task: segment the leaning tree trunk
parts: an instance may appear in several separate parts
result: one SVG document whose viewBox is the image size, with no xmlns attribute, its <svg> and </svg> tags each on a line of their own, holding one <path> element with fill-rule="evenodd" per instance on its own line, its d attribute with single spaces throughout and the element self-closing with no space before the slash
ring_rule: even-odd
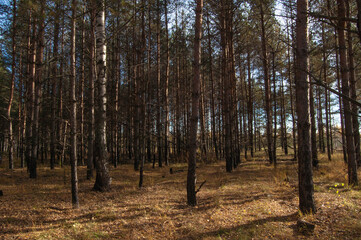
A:
<svg viewBox="0 0 361 240">
<path fill-rule="evenodd" d="M 313 193 L 314 193 L 313 182 L 312 162 L 310 142 L 310 115 L 309 102 L 308 81 L 308 77 L 307 73 L 308 69 L 308 18 L 307 14 L 308 10 L 308 0 L 297 0 L 296 40 L 296 65 L 295 72 L 296 94 L 296 111 L 298 118 L 297 126 L 298 132 L 298 148 L 299 192 L 299 208 L 302 213 L 314 213 L 316 209 L 315 207 Z"/>
<path fill-rule="evenodd" d="M 355 150 L 353 133 L 352 118 L 351 109 L 349 101 L 345 98 L 343 98 L 344 116 L 345 121 L 346 143 L 348 162 L 348 181 L 349 185 L 358 185 L 357 170 L 357 165 L 355 155 Z M 347 63 L 345 36 L 344 31 L 346 27 L 344 18 L 345 18 L 345 0 L 337 0 L 338 10 L 338 29 L 339 50 L 340 60 L 341 74 L 342 88 L 342 92 L 345 96 L 349 96 L 349 73 Z"/>
<path fill-rule="evenodd" d="M 96 3 L 97 8 L 96 21 L 96 60 L 97 80 L 96 84 L 97 90 L 97 99 L 95 119 L 95 158 L 96 178 L 95 183 L 93 189 L 97 191 L 102 191 L 102 192 L 110 190 L 110 181 L 111 183 L 108 167 L 107 168 L 108 161 L 108 157 L 106 139 L 106 103 L 107 99 L 106 94 L 106 85 L 107 81 L 106 76 L 106 46 L 105 42 L 106 38 L 105 31 L 105 21 L 104 0 L 97 0 Z"/>
<path fill-rule="evenodd" d="M 201 52 L 202 21 L 203 0 L 196 0 L 197 5 L 196 8 L 195 34 L 194 45 L 194 76 L 192 84 L 192 111 L 190 131 L 189 138 L 189 152 L 187 182 L 187 204 L 193 206 L 197 205 L 196 194 L 195 185 L 196 187 L 196 160 L 197 138 L 197 133 L 199 113 L 200 82 L 201 81 L 200 76 Z"/>
</svg>

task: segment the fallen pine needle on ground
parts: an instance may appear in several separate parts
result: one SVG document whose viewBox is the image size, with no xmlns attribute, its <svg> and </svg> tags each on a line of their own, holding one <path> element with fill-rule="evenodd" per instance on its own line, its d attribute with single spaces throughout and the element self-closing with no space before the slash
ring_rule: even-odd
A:
<svg viewBox="0 0 361 240">
<path fill-rule="evenodd" d="M 341 160 L 331 162 L 321 159 L 320 168 L 314 171 L 315 197 L 317 212 L 313 215 L 302 216 L 298 211 L 297 166 L 295 162 L 280 162 L 276 168 L 260 161 L 243 162 L 233 173 L 226 173 L 224 163 L 200 164 L 197 169 L 198 187 L 202 182 L 206 181 L 197 195 L 198 205 L 194 207 L 186 206 L 186 164 L 172 164 L 173 169 L 185 170 L 170 174 L 169 167 L 151 169 L 151 165 L 146 165 L 144 176 L 144 188 L 138 189 L 139 173 L 134 171 L 132 165 L 120 165 L 117 169 L 111 168 L 112 188 L 110 192 L 101 193 L 92 191 L 94 180 L 86 180 L 86 167 L 78 167 L 80 209 L 73 210 L 71 204 L 70 179 L 70 167 L 51 169 L 40 166 L 38 179 L 29 179 L 25 168 L 11 171 L 3 167 L 0 171 L 0 188 L 4 194 L 0 199 L 0 239 L 361 239 L 361 193 L 360 188 L 347 187 L 346 167 Z M 306 234 L 299 231 L 296 224 L 300 218 L 316 226 L 313 232 Z"/>
</svg>

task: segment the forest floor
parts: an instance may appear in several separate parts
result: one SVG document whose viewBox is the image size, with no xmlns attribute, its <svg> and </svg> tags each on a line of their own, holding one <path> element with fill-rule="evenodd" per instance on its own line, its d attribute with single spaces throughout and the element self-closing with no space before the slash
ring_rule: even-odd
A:
<svg viewBox="0 0 361 240">
<path fill-rule="evenodd" d="M 72 209 L 70 187 L 70 168 L 58 168 L 51 170 L 46 167 L 39 167 L 38 180 L 29 179 L 25 169 L 7 170 L 3 164 L 0 170 L 0 188 L 5 195 L 0 197 L 0 239 L 361 239 L 361 189 L 347 187 L 346 165 L 340 160 L 342 155 L 334 155 L 334 160 L 328 163 L 322 155 L 319 169 L 314 171 L 315 195 L 317 214 L 302 216 L 298 213 L 297 164 L 289 161 L 280 162 L 276 169 L 263 161 L 252 161 L 244 162 L 231 173 L 226 173 L 224 162 L 199 165 L 197 169 L 198 185 L 206 180 L 198 195 L 198 205 L 194 207 L 186 206 L 186 164 L 171 164 L 176 174 L 170 174 L 168 167 L 152 169 L 150 164 L 146 164 L 144 188 L 138 189 L 138 172 L 134 172 L 132 165 L 120 165 L 117 169 L 111 168 L 112 188 L 111 192 L 101 193 L 92 191 L 93 181 L 86 180 L 86 167 L 79 167 L 79 188 L 80 208 L 76 210 Z M 300 218 L 316 225 L 313 232 L 301 233 L 296 224 Z"/>
</svg>

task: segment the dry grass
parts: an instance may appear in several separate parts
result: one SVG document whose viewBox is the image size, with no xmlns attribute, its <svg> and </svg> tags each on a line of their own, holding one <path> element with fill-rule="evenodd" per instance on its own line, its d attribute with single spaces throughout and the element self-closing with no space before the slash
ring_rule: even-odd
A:
<svg viewBox="0 0 361 240">
<path fill-rule="evenodd" d="M 297 191 L 297 166 L 288 162 L 280 163 L 276 169 L 260 161 L 243 164 L 232 173 L 225 173 L 224 163 L 201 164 L 197 170 L 198 183 L 208 180 L 198 194 L 198 206 L 189 208 L 186 204 L 186 171 L 170 175 L 168 167 L 152 169 L 147 165 L 145 175 L 145 186 L 142 190 L 137 188 L 138 175 L 130 165 L 123 165 L 116 169 L 111 169 L 112 181 L 112 192 L 100 193 L 91 191 L 93 181 L 85 180 L 86 168 L 79 167 L 80 190 L 79 194 L 81 207 L 77 210 L 71 209 L 70 180 L 70 168 L 52 170 L 45 168 L 39 168 L 39 178 L 35 180 L 28 179 L 27 170 L 0 170 L 0 188 L 5 194 L 0 199 L 0 239 L 268 239 L 361 239 L 361 189 L 352 189 L 347 186 L 345 178 L 345 167 L 342 161 L 327 162 L 323 158 L 320 167 L 315 173 L 315 198 L 317 205 L 317 214 L 302 217 L 317 225 L 312 235 L 303 235 L 297 231 L 296 222 L 299 217 Z M 186 169 L 186 164 L 176 164 L 175 169 Z"/>
</svg>

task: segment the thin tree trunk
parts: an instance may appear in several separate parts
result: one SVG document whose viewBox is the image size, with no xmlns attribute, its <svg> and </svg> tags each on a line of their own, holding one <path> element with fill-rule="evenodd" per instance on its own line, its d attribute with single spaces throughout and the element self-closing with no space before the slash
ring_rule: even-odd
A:
<svg viewBox="0 0 361 240">
<path fill-rule="evenodd" d="M 274 120 L 273 139 L 273 163 L 275 167 L 277 164 L 276 152 L 277 148 L 277 103 L 276 94 L 277 96 L 276 89 L 276 72 L 275 57 L 275 53 L 273 50 L 272 55 L 272 64 L 273 88 L 273 99 L 274 111 L 273 109 L 274 116 Z"/>
<path fill-rule="evenodd" d="M 169 126 L 169 122 L 168 95 L 169 87 L 168 87 L 170 71 L 170 58 L 169 43 L 168 22 L 168 15 L 167 11 L 168 9 L 168 5 L 167 0 L 164 1 L 165 7 L 165 22 L 166 42 L 166 64 L 165 62 L 166 68 L 166 74 L 164 88 L 164 109 L 165 113 L 164 120 L 164 161 L 167 166 L 169 165 L 169 159 L 168 144 Z"/>
<path fill-rule="evenodd" d="M 12 62 L 11 75 L 9 100 L 8 104 L 7 113 L 8 122 L 9 126 L 8 131 L 8 141 L 9 145 L 8 148 L 9 156 L 8 154 L 9 164 L 9 169 L 13 169 L 14 167 L 13 154 L 13 144 L 14 146 L 13 137 L 13 131 L 12 122 L 11 111 L 14 94 L 15 81 L 16 61 L 16 44 L 15 40 L 16 36 L 17 12 L 17 1 L 13 0 L 13 10 L 12 15 L 13 13 L 12 32 Z"/>
<path fill-rule="evenodd" d="M 161 118 L 161 101 L 160 97 L 161 89 L 161 46 L 160 30 L 161 32 L 160 25 L 160 5 L 159 0 L 157 0 L 157 52 L 157 135 L 158 141 L 157 145 L 158 157 L 158 161 L 159 167 L 162 167 L 162 150 L 161 129 L 162 125 Z"/>
<path fill-rule="evenodd" d="M 248 142 L 248 148 L 250 148 L 251 155 L 252 159 L 254 157 L 254 153 L 253 140 L 254 139 L 253 130 L 253 89 L 252 91 L 253 80 L 251 76 L 251 63 L 250 52 L 247 52 L 247 59 L 248 79 L 248 97 L 247 102 L 248 122 Z"/>
<path fill-rule="evenodd" d="M 263 3 L 260 4 L 261 18 L 261 31 L 262 49 L 262 53 L 263 71 L 264 75 L 265 91 L 265 101 L 266 123 L 266 132 L 267 142 L 269 161 L 272 165 L 274 162 L 273 143 L 272 138 L 272 123 L 271 102 L 270 80 L 269 74 L 267 46 L 266 36 L 265 29 L 264 16 L 263 7 Z"/>
<path fill-rule="evenodd" d="M 57 76 L 58 70 L 57 72 L 58 54 L 58 50 L 59 28 L 59 23 L 58 18 L 54 18 L 54 31 L 53 52 L 53 61 L 51 65 L 52 76 L 51 79 L 52 83 L 51 104 L 51 113 L 52 119 L 51 126 L 51 130 L 50 135 L 51 133 L 50 146 L 50 169 L 54 169 L 55 165 L 56 151 L 56 124 L 57 122 L 55 121 L 56 117 L 56 92 L 57 80 Z M 59 4 L 57 4 L 56 6 L 57 10 L 59 8 Z"/>
<path fill-rule="evenodd" d="M 196 192 L 196 159 L 197 139 L 197 135 L 199 108 L 200 87 L 201 75 L 200 71 L 201 59 L 201 48 L 202 24 L 203 0 L 196 0 L 197 5 L 196 8 L 195 34 L 194 45 L 194 76 L 192 84 L 192 114 L 190 130 L 189 139 L 189 152 L 187 182 L 187 204 L 193 206 L 197 205 Z"/>
<path fill-rule="evenodd" d="M 73 208 L 79 208 L 78 191 L 77 163 L 77 119 L 76 114 L 77 116 L 76 85 L 76 66 L 75 68 L 76 60 L 75 52 L 76 38 L 76 20 L 75 22 L 76 14 L 76 10 L 77 4 L 76 0 L 72 0 L 72 7 L 71 30 L 71 34 L 70 65 L 70 123 L 71 129 L 70 134 L 71 154 L 70 152 L 71 170 L 71 175 L 72 197 L 72 202 Z"/>
<path fill-rule="evenodd" d="M 91 1 L 90 12 L 90 22 L 91 20 L 90 33 L 89 49 L 90 53 L 89 70 L 89 110 L 88 141 L 87 164 L 87 178 L 89 181 L 93 176 L 94 160 L 94 152 L 95 130 L 95 89 L 94 85 L 95 79 L 95 70 L 94 66 L 95 60 L 94 61 L 95 55 L 95 37 L 96 11 L 95 6 L 93 1 Z"/>
<path fill-rule="evenodd" d="M 311 143 L 312 159 L 312 163 L 313 167 L 318 167 L 317 147 L 316 130 L 315 113 L 314 104 L 314 100 L 313 85 L 310 85 L 309 89 L 310 99 L 310 109 L 311 127 Z"/>
<path fill-rule="evenodd" d="M 344 116 L 345 121 L 346 143 L 347 147 L 348 169 L 348 181 L 349 185 L 358 185 L 357 169 L 357 165 L 355 155 L 355 150 L 353 130 L 351 109 L 349 101 L 345 98 L 343 98 Z M 344 18 L 345 18 L 345 0 L 337 0 L 338 12 L 338 29 L 337 27 L 338 35 L 339 46 L 340 62 L 341 71 L 342 89 L 342 93 L 347 96 L 350 94 L 349 89 L 349 73 L 347 63 L 347 56 L 344 30 L 346 27 Z"/>
</svg>

